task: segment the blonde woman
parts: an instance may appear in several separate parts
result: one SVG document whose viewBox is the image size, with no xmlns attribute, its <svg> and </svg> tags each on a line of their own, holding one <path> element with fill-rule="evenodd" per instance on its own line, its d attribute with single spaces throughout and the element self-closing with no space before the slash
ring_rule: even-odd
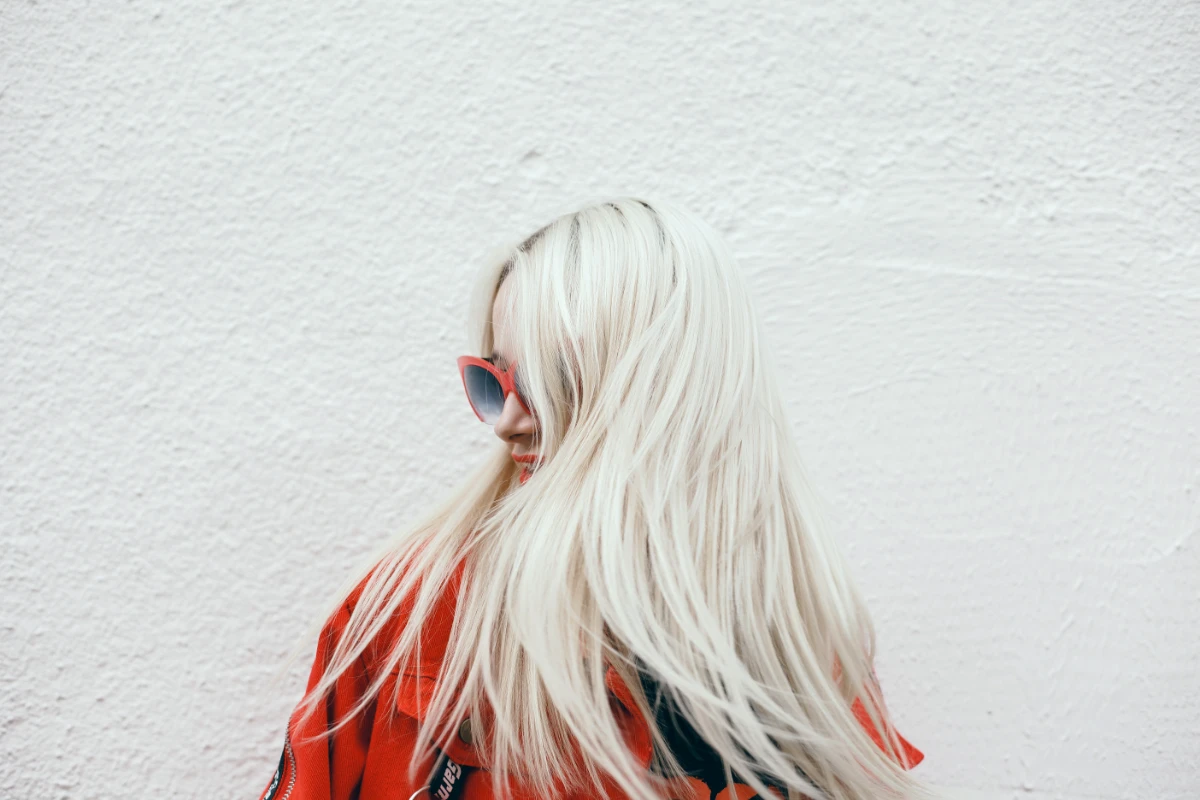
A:
<svg viewBox="0 0 1200 800">
<path fill-rule="evenodd" d="M 873 668 L 874 628 L 842 556 L 823 528 L 805 478 L 751 297 L 728 249 L 707 224 L 671 204 L 619 198 L 561 216 L 488 263 L 478 280 L 473 318 L 476 354 L 458 359 L 468 402 L 501 443 L 457 490 L 363 566 L 324 623 L 306 694 L 291 717 L 278 769 L 261 797 L 270 800 L 620 798 L 906 798 L 926 795 L 907 770 L 923 758 L 889 723 Z"/>
</svg>

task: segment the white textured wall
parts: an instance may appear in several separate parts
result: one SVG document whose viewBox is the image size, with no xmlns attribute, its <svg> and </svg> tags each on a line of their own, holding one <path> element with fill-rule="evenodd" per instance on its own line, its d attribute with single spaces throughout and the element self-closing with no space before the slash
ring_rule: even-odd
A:
<svg viewBox="0 0 1200 800">
<path fill-rule="evenodd" d="M 463 350 L 464 296 L 479 254 L 585 199 L 626 192 L 679 199 L 719 225 L 743 260 L 779 356 L 797 433 L 817 483 L 831 502 L 880 627 L 880 673 L 902 731 L 928 754 L 920 775 L 965 797 L 1088 800 L 1200 798 L 1200 466 L 1200 6 L 1194 3 L 756 2 L 733 12 L 691 3 L 651 9 L 636 1 L 565 5 L 306 2 L 12 2 L 0 6 L 0 647 L 0 798 L 255 797 L 271 774 L 309 663 L 295 666 L 282 686 L 267 685 L 286 650 L 368 548 L 457 481 L 491 436 L 466 408 L 452 358 Z"/>
</svg>

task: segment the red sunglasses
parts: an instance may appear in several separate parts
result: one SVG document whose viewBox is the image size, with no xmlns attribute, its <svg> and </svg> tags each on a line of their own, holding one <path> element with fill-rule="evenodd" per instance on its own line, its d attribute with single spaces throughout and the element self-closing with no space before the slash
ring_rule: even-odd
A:
<svg viewBox="0 0 1200 800">
<path fill-rule="evenodd" d="M 511 364 L 507 371 L 503 371 L 494 365 L 491 360 L 467 355 L 459 357 L 457 361 L 466 394 L 472 408 L 479 419 L 489 425 L 493 425 L 499 420 L 508 395 L 513 392 L 527 414 L 534 415 L 516 380 L 517 364 Z"/>
</svg>

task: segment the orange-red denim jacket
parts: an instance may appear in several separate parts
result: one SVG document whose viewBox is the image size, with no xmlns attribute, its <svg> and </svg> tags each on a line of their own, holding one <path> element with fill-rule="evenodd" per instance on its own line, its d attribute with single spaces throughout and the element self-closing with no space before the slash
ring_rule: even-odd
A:
<svg viewBox="0 0 1200 800">
<path fill-rule="evenodd" d="M 342 718 L 362 695 L 376 672 L 371 668 L 388 653 L 374 642 L 353 667 L 338 677 L 329 697 L 302 726 L 295 711 L 291 714 L 279 765 L 259 800 L 412 800 L 436 800 L 423 791 L 435 766 L 433 756 L 417 770 L 418 781 L 410 780 L 406 772 L 414 753 L 415 738 L 434 688 L 438 667 L 447 645 L 462 573 L 461 563 L 422 633 L 422 662 L 388 677 L 375 701 L 330 738 L 314 741 L 308 740 Z M 442 748 L 449 758 L 467 769 L 456 800 L 493 800 L 492 779 L 468 724 L 461 725 L 457 736 Z M 629 689 L 611 666 L 606 675 L 613 711 L 632 751 L 648 770 L 652 759 L 652 741 L 647 721 L 639 714 Z M 320 635 L 307 689 L 311 689 L 320 678 L 366 584 L 365 578 L 324 626 Z M 685 800 L 711 800 L 708 786 L 694 778 L 686 778 L 672 795 Z M 714 800 L 745 800 L 755 795 L 751 787 L 739 784 L 720 792 Z M 872 725 L 860 699 L 855 701 L 853 711 L 876 743 L 883 749 L 882 737 Z M 907 768 L 912 768 L 925 757 L 901 736 Z M 541 800 L 515 781 L 510 781 L 512 800 Z M 395 641 L 400 614 L 383 632 L 375 642 Z M 390 703 L 398 679 L 401 685 L 394 713 L 380 713 L 380 704 Z M 613 783 L 609 785 L 605 796 L 611 800 L 628 800 L 628 795 Z M 563 800 L 594 800 L 584 795 L 566 796 Z"/>
</svg>

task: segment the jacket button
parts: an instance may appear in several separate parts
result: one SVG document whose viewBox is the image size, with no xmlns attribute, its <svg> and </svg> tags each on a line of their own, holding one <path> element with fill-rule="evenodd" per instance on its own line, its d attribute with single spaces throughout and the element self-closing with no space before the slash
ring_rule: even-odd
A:
<svg viewBox="0 0 1200 800">
<path fill-rule="evenodd" d="M 457 736 L 464 744 L 471 745 L 473 741 L 473 737 L 470 719 L 468 718 L 463 720 L 458 729 Z"/>
</svg>

